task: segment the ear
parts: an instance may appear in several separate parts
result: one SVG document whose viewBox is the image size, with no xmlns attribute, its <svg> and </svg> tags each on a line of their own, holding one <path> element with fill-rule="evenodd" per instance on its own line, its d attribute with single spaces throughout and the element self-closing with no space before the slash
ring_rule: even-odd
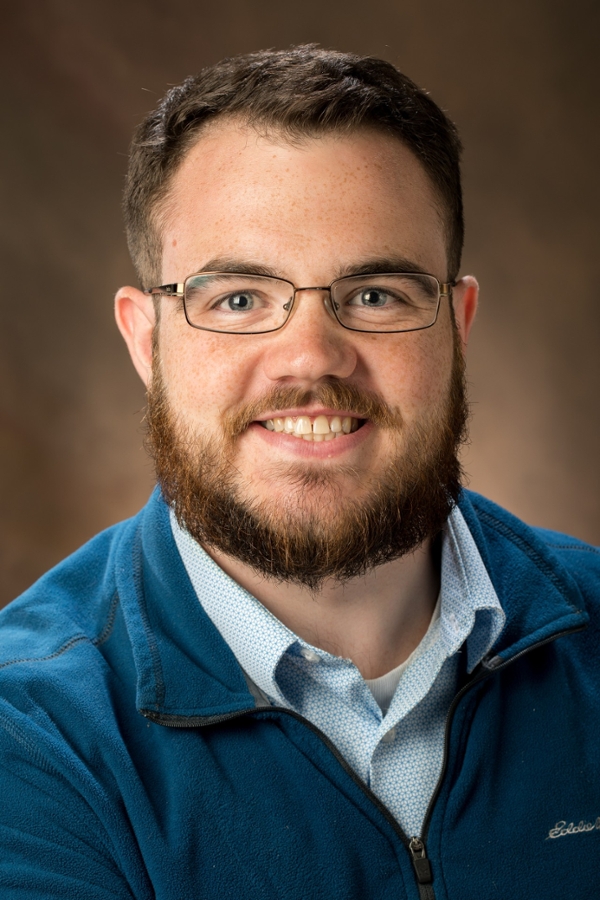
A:
<svg viewBox="0 0 600 900">
<path fill-rule="evenodd" d="M 456 323 L 464 346 L 466 346 L 470 330 L 474 319 L 478 304 L 479 290 L 479 286 L 477 280 L 472 276 L 468 275 L 461 278 L 456 284 L 453 289 L 453 306 Z"/>
<path fill-rule="evenodd" d="M 148 386 L 151 377 L 152 365 L 152 337 L 156 319 L 153 298 L 134 287 L 123 287 L 117 293 L 115 299 L 115 318 L 120 331 L 127 345 L 133 363 L 144 384 Z"/>
</svg>

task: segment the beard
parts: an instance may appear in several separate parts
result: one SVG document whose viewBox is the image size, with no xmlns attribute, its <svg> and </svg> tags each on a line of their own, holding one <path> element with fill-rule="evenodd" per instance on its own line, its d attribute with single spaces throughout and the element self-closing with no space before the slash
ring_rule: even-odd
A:
<svg viewBox="0 0 600 900">
<path fill-rule="evenodd" d="M 147 444 L 164 498 L 172 508 L 179 524 L 200 544 L 237 559 L 267 579 L 299 584 L 316 593 L 327 579 L 343 582 L 409 553 L 441 531 L 460 493 L 462 472 L 457 453 L 465 439 L 468 416 L 463 354 L 456 328 L 452 371 L 447 394 L 441 408 L 408 427 L 403 424 L 402 417 L 378 396 L 332 378 L 309 391 L 292 388 L 277 388 L 259 401 L 232 410 L 223 417 L 222 439 L 199 435 L 179 420 L 170 406 L 156 349 L 147 412 Z M 268 472 L 277 484 L 285 484 L 285 499 L 261 500 L 251 498 L 234 462 L 238 437 L 262 412 L 307 406 L 310 402 L 338 411 L 349 410 L 392 434 L 393 448 L 388 461 L 377 476 L 371 476 L 355 498 L 342 488 L 343 476 L 359 477 L 353 468 L 343 464 L 323 465 L 323 461 L 272 464 Z"/>
</svg>

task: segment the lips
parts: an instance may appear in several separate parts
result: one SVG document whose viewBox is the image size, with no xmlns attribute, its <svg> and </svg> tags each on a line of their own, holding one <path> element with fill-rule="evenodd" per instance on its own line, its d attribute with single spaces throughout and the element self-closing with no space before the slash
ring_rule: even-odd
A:
<svg viewBox="0 0 600 900">
<path fill-rule="evenodd" d="M 258 423 L 269 431 L 288 434 L 294 437 L 308 441 L 331 441 L 340 436 L 346 435 L 357 431 L 365 421 L 355 417 L 335 415 L 331 416 L 321 414 L 313 417 L 303 415 L 297 416 L 274 417 Z"/>
</svg>

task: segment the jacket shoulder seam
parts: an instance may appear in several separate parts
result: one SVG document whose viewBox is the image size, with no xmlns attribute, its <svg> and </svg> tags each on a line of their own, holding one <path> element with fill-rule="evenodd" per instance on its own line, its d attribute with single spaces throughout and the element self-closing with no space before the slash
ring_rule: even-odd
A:
<svg viewBox="0 0 600 900">
<path fill-rule="evenodd" d="M 586 544 L 559 544 L 548 541 L 546 544 L 554 549 L 581 552 L 588 552 L 600 556 L 600 549 Z"/>
<path fill-rule="evenodd" d="M 109 638 L 114 626 L 119 599 L 118 593 L 116 591 L 111 602 L 106 624 L 101 633 L 95 638 L 90 638 L 84 634 L 79 634 L 72 637 L 52 653 L 45 656 L 22 657 L 10 660 L 0 664 L 0 669 L 8 667 L 12 665 L 31 662 L 44 662 L 57 658 L 79 643 L 83 642 L 87 642 L 96 647 L 101 645 Z"/>
<path fill-rule="evenodd" d="M 105 626 L 101 633 L 91 641 L 94 646 L 99 646 L 108 640 L 113 630 L 115 622 L 117 610 L 119 603 L 119 595 L 116 590 L 112 597 Z"/>
<path fill-rule="evenodd" d="M 581 615 L 582 611 L 565 595 L 564 586 L 556 576 L 553 570 L 543 558 L 539 555 L 538 551 L 527 542 L 509 526 L 487 511 L 487 510 L 478 510 L 480 517 L 502 534 L 510 539 L 522 550 L 527 553 L 534 563 L 539 569 L 551 582 L 574 612 Z"/>
</svg>

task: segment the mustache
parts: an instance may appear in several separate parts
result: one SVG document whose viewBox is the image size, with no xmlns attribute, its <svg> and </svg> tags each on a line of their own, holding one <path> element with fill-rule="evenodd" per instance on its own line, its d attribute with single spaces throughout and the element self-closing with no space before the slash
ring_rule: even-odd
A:
<svg viewBox="0 0 600 900">
<path fill-rule="evenodd" d="M 266 413 L 312 405 L 318 405 L 341 412 L 352 411 L 360 418 L 368 419 L 380 427 L 391 429 L 400 429 L 404 423 L 399 411 L 391 407 L 376 393 L 360 389 L 352 384 L 331 380 L 315 386 L 309 390 L 290 386 L 278 386 L 259 399 L 232 409 L 224 417 L 224 429 L 229 438 L 235 438 L 244 432 L 252 422 Z"/>
</svg>

